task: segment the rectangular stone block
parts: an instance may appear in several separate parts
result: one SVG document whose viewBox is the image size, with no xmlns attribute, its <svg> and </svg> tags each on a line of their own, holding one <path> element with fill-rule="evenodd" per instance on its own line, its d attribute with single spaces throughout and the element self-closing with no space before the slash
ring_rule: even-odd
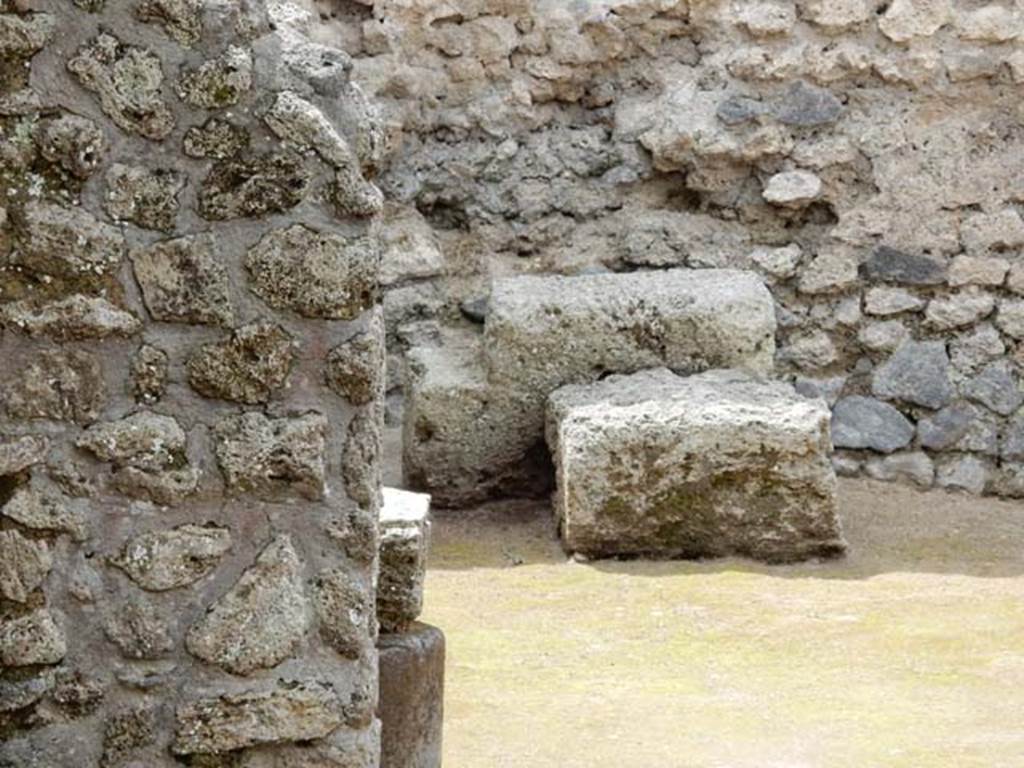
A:
<svg viewBox="0 0 1024 768">
<path fill-rule="evenodd" d="M 677 270 L 648 273 L 590 275 L 575 277 L 518 277 L 495 282 L 482 341 L 441 349 L 414 349 L 409 355 L 403 465 L 408 487 L 430 492 L 436 505 L 461 506 L 495 496 L 519 495 L 542 496 L 551 488 L 551 461 L 544 443 L 544 414 L 548 395 L 560 386 L 594 381 L 609 373 L 629 373 L 657 366 L 688 373 L 723 367 L 769 372 L 774 358 L 775 315 L 772 297 L 756 274 L 733 270 Z"/>
<path fill-rule="evenodd" d="M 627 373 L 658 366 L 689 373 L 718 368 L 739 368 L 766 373 L 773 367 L 775 322 L 773 299 L 761 280 L 755 273 L 733 270 L 700 270 L 679 269 L 655 272 L 554 277 L 523 276 L 494 282 L 485 329 L 484 348 L 492 382 L 547 395 L 561 385 L 591 381 L 607 373 Z"/>
<path fill-rule="evenodd" d="M 391 488 L 384 488 L 380 522 L 379 574 L 377 594 L 377 616 L 382 632 L 401 632 L 417 618 L 422 610 L 423 594 L 430 528 L 429 510 L 430 496 Z"/>
<path fill-rule="evenodd" d="M 662 368 L 625 376 L 613 376 L 593 385 L 567 386 L 552 394 L 548 406 L 547 437 L 556 465 L 555 510 L 565 548 L 593 557 L 645 555 L 694 558 L 741 555 L 769 562 L 786 562 L 841 554 L 846 549 L 837 515 L 836 480 L 830 461 L 829 412 L 824 401 L 803 398 L 790 385 L 761 379 L 741 371 L 719 370 L 684 378 Z"/>
</svg>

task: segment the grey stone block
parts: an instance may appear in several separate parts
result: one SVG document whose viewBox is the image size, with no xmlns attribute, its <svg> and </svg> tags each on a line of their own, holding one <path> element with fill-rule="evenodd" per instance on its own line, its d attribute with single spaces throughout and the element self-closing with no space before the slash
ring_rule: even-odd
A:
<svg viewBox="0 0 1024 768">
<path fill-rule="evenodd" d="M 383 632 L 401 632 L 419 616 L 423 602 L 423 592 L 430 533 L 429 496 L 391 488 L 384 488 L 379 524 L 380 535 L 379 572 L 376 605 L 378 621 Z"/>
<path fill-rule="evenodd" d="M 591 386 L 568 386 L 553 393 L 549 403 L 547 433 L 557 469 L 556 513 L 565 548 L 591 556 L 645 555 L 685 557 L 744 555 L 772 563 L 841 554 L 845 548 L 836 511 L 836 479 L 829 457 L 829 413 L 823 401 L 803 398 L 789 384 L 767 381 L 739 371 L 713 371 L 683 379 L 662 368 L 629 376 L 614 376 Z"/>
</svg>

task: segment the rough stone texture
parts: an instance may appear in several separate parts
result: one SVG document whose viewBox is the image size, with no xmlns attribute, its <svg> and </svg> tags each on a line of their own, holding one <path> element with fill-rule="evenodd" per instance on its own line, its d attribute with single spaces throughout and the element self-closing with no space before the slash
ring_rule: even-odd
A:
<svg viewBox="0 0 1024 768">
<path fill-rule="evenodd" d="M 132 258 L 135 275 L 141 289 L 146 306 L 153 318 L 164 322 L 231 324 L 234 315 L 228 275 L 221 260 L 216 256 L 216 244 L 210 234 L 186 237 L 160 242 L 135 253 Z"/>
<path fill-rule="evenodd" d="M 0 376 L 0 766 L 7 768 L 170 768 L 174 766 L 376 768 L 379 761 L 375 601 L 379 467 L 366 459 L 378 455 L 384 378 L 361 384 L 385 342 L 377 286 L 379 219 L 380 192 L 373 186 L 394 133 L 369 97 L 351 80 L 351 62 L 313 9 L 263 0 L 224 3 L 199 0 L 0 0 L 0 356 L 7 364 Z M 269 262 L 256 277 L 247 268 L 247 254 L 273 235 L 296 227 L 341 241 L 339 260 L 299 274 Z M 332 131 L 300 143 L 272 132 L 264 116 L 282 93 L 295 94 Z M 290 284 L 294 297 L 329 296 L 329 311 L 307 316 L 260 298 L 256 288 Z M 332 611 L 317 615 L 317 576 L 331 573 Z M 351 149 L 347 167 L 336 167 L 337 138 Z M 377 193 L 359 211 L 358 179 Z M 349 18 L 341 26 L 355 32 L 362 24 Z"/>
<path fill-rule="evenodd" d="M 872 382 L 872 391 L 878 397 L 897 400 L 936 409 L 948 404 L 954 395 L 954 389 L 950 377 L 950 365 L 944 342 L 920 342 L 908 341 L 901 346 L 888 360 L 875 371 Z"/>
<path fill-rule="evenodd" d="M 368 332 L 358 334 L 332 350 L 327 357 L 325 374 L 328 387 L 354 405 L 364 405 L 370 402 L 383 387 L 386 374 L 385 335 L 383 314 L 378 312 L 374 316 L 374 320 Z"/>
<path fill-rule="evenodd" d="M 312 612 L 303 588 L 301 561 L 289 538 L 284 536 L 272 541 L 229 591 L 210 606 L 206 615 L 191 627 L 186 637 L 186 646 L 192 654 L 238 675 L 246 675 L 256 670 L 273 667 L 291 656 L 308 631 L 312 620 Z"/>
<path fill-rule="evenodd" d="M 141 535 L 128 541 L 119 555 L 111 559 L 111 563 L 121 569 L 139 586 L 149 591 L 163 591 L 189 585 L 211 573 L 225 554 L 231 549 L 231 533 L 225 529 L 187 524 L 170 530 Z"/>
<path fill-rule="evenodd" d="M 613 376 L 596 384 L 565 387 L 551 394 L 546 433 L 556 466 L 555 510 L 564 547 L 588 556 L 640 555 L 700 557 L 740 554 L 775 563 L 841 554 L 845 549 L 836 511 L 836 480 L 829 457 L 829 414 L 824 402 L 805 399 L 787 385 L 735 371 L 713 371 L 685 378 L 661 369 L 625 376 Z"/>
<path fill-rule="evenodd" d="M 832 415 L 832 440 L 835 447 L 858 449 L 868 448 L 883 453 L 891 453 L 908 445 L 914 436 L 914 427 L 900 412 L 890 405 L 874 399 L 860 396 L 849 396 L 837 402 Z"/>
<path fill-rule="evenodd" d="M 667 272 L 625 275 L 591 275 L 569 278 L 516 278 L 494 282 L 484 332 L 481 362 L 471 361 L 472 351 L 460 350 L 456 360 L 430 352 L 414 360 L 405 418 L 404 471 L 408 486 L 431 493 L 437 503 L 449 505 L 508 491 L 542 493 L 551 479 L 543 441 L 545 402 L 551 391 L 565 384 L 592 381 L 609 372 L 631 372 L 661 365 L 685 373 L 727 366 L 767 372 L 773 364 L 775 319 L 769 292 L 752 272 L 708 270 L 675 270 Z"/>
<path fill-rule="evenodd" d="M 406 631 L 409 625 L 418 618 L 422 610 L 424 585 L 430 534 L 429 496 L 385 487 L 379 523 L 380 533 L 379 573 L 376 606 L 377 617 L 382 632 L 397 633 Z"/>
<path fill-rule="evenodd" d="M 381 768 L 441 768 L 445 657 L 445 637 L 439 629 L 417 622 L 401 634 L 384 634 L 379 638 L 380 678 L 378 714 L 382 724 Z"/>
<path fill-rule="evenodd" d="M 294 681 L 282 680 L 272 687 L 204 697 L 178 707 L 176 715 L 178 727 L 172 747 L 173 752 L 180 755 L 225 753 L 254 745 L 313 740 L 325 737 L 344 722 L 342 701 L 330 684 L 313 681 Z"/>
<path fill-rule="evenodd" d="M 248 254 L 246 265 L 251 275 L 253 291 L 274 308 L 292 310 L 304 316 L 337 319 L 351 319 L 372 306 L 377 296 L 377 271 L 379 267 L 379 251 L 371 241 L 364 238 L 350 240 L 340 235 L 318 232 L 302 225 L 296 225 L 287 229 L 275 231 L 267 235 Z"/>
<path fill-rule="evenodd" d="M 290 335 L 279 326 L 266 324 L 252 324 L 236 329 L 228 340 L 202 346 L 187 362 L 189 381 L 193 388 L 205 396 L 249 404 L 264 403 L 286 385 L 294 360 L 294 342 Z M 375 391 L 367 394 L 367 403 Z"/>
<path fill-rule="evenodd" d="M 328 421 L 321 415 L 312 413 L 298 416 L 271 419 L 258 413 L 251 412 L 240 416 L 228 418 L 214 426 L 217 461 L 231 491 L 252 493 L 272 498 L 283 493 L 298 493 L 311 500 L 323 497 L 325 477 L 325 436 Z"/>
</svg>

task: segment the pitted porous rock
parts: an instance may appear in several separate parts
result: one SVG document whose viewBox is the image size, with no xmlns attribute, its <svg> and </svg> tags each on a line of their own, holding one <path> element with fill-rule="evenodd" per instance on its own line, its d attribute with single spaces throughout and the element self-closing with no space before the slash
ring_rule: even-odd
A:
<svg viewBox="0 0 1024 768">
<path fill-rule="evenodd" d="M 201 323 L 228 325 L 233 321 L 234 313 L 229 276 L 218 253 L 217 242 L 212 234 L 203 234 L 158 242 L 147 248 L 137 250 L 132 256 L 133 268 L 147 308 L 154 318 L 166 322 Z"/>
<path fill-rule="evenodd" d="M 132 336 L 141 329 L 141 323 L 136 316 L 103 298 L 75 294 L 64 299 L 40 304 L 29 299 L 0 305 L 0 323 L 5 323 L 22 330 L 31 336 L 45 336 L 58 340 L 102 339 L 113 336 Z"/>
<path fill-rule="evenodd" d="M 34 465 L 44 461 L 50 446 L 50 442 L 45 436 L 37 435 L 27 435 L 15 437 L 0 436 L 0 476 L 15 474 Z"/>
<path fill-rule="evenodd" d="M 423 604 L 423 594 L 430 534 L 429 496 L 391 488 L 384 488 L 380 518 L 380 573 L 378 581 L 376 606 L 377 616 L 382 631 L 392 633 L 403 632 L 420 616 Z"/>
<path fill-rule="evenodd" d="M 186 434 L 176 419 L 147 411 L 140 411 L 117 421 L 100 423 L 92 426 L 76 441 L 76 445 L 88 450 L 101 460 L 111 462 L 118 466 L 129 466 L 148 471 L 156 471 L 182 464 L 185 460 Z"/>
<path fill-rule="evenodd" d="M 275 418 L 270 418 L 258 413 L 251 412 L 222 420 L 213 428 L 217 460 L 230 490 L 272 498 L 296 494 L 309 499 L 321 499 L 325 491 L 325 457 L 327 422 L 325 417 L 316 413 Z"/>
<path fill-rule="evenodd" d="M 67 652 L 67 644 L 64 632 L 50 612 L 43 607 L 30 613 L 0 619 L 0 667 L 20 667 L 34 665 L 51 665 L 59 663 Z"/>
<path fill-rule="evenodd" d="M 115 273 L 119 268 L 126 250 L 124 236 L 118 228 L 102 222 L 83 210 L 34 201 L 24 208 L 24 226 L 25 236 L 15 262 L 35 273 L 70 279 L 83 279 L 103 277 Z"/>
<path fill-rule="evenodd" d="M 235 692 L 218 693 L 182 704 L 176 708 L 177 732 L 170 749 L 176 754 L 219 754 L 257 745 L 316 740 L 325 737 L 344 722 L 343 702 L 331 684 L 314 681 L 280 680 L 276 685 Z"/>
<path fill-rule="evenodd" d="M 204 345 L 187 360 L 189 381 L 192 387 L 205 396 L 249 404 L 264 403 L 286 386 L 295 356 L 295 341 L 284 329 L 276 325 L 264 323 L 255 323 L 237 328 L 227 340 Z"/>
<path fill-rule="evenodd" d="M 4 599 L 24 604 L 32 592 L 41 586 L 52 566 L 52 556 L 46 542 L 26 538 L 15 530 L 0 530 L 0 594 Z"/>
<path fill-rule="evenodd" d="M 106 389 L 100 363 L 96 356 L 83 351 L 54 349 L 41 351 L 27 359 L 15 374 L 3 376 L 3 388 L 0 392 L 0 402 L 9 416 L 19 419 L 45 419 L 73 421 L 80 424 L 89 424 L 97 419 L 106 399 Z"/>
<path fill-rule="evenodd" d="M 184 101 L 196 107 L 208 109 L 224 108 L 236 104 L 244 94 L 252 88 L 252 58 L 248 50 L 235 46 L 230 46 L 221 56 L 205 62 L 196 69 L 185 72 L 181 77 L 177 86 L 178 95 Z"/>
<path fill-rule="evenodd" d="M 115 163 L 108 171 L 105 178 L 106 190 L 105 208 L 112 219 L 131 222 L 143 228 L 168 232 L 173 230 L 179 207 L 178 194 L 185 186 L 187 179 L 183 174 L 172 169 L 152 169 Z"/>
<path fill-rule="evenodd" d="M 142 0 L 135 8 L 136 15 L 141 21 L 160 24 L 168 35 L 177 42 L 186 46 L 190 46 L 198 42 L 202 33 L 202 0 Z"/>
<path fill-rule="evenodd" d="M 382 312 L 375 310 L 369 328 L 331 350 L 327 357 L 325 372 L 328 387 L 354 405 L 365 405 L 381 395 L 385 386 L 386 366 L 385 343 L 385 331 Z"/>
<path fill-rule="evenodd" d="M 546 435 L 555 461 L 558 487 L 554 503 L 565 548 L 591 556 L 639 555 L 701 557 L 739 554 L 775 563 L 841 554 L 845 549 L 837 513 L 836 480 L 829 457 L 829 414 L 825 403 L 804 398 L 787 385 L 736 371 L 713 371 L 684 378 L 662 368 L 626 376 L 613 376 L 595 384 L 567 386 L 551 394 Z"/>
<path fill-rule="evenodd" d="M 53 533 L 67 533 L 76 542 L 84 541 L 88 537 L 89 529 L 88 522 L 79 505 L 53 491 L 42 490 L 29 486 L 24 486 L 17 490 L 0 510 L 0 514 L 34 531 Z"/>
<path fill-rule="evenodd" d="M 150 50 L 124 43 L 112 35 L 104 32 L 80 48 L 67 65 L 68 69 L 85 89 L 94 93 L 105 113 L 122 130 L 154 140 L 164 139 L 174 128 L 174 118 L 163 97 L 162 88 L 164 76 L 160 58 Z"/>
<path fill-rule="evenodd" d="M 376 275 L 379 269 L 380 253 L 377 244 L 368 238 L 349 239 L 341 235 L 317 231 L 303 225 L 294 225 L 288 228 L 271 232 L 249 251 L 246 263 L 252 282 L 252 290 L 272 307 L 291 310 L 308 317 L 339 319 L 352 319 L 372 306 L 378 294 Z"/>
<path fill-rule="evenodd" d="M 376 633 L 373 602 L 370 591 L 343 569 L 337 568 L 322 572 L 313 579 L 311 584 L 312 598 L 319 619 L 320 633 L 326 643 L 343 657 L 357 660 L 373 649 L 370 640 Z"/>
<path fill-rule="evenodd" d="M 306 196 L 311 179 L 300 158 L 290 153 L 273 152 L 266 154 L 227 158 L 215 164 L 201 186 L 199 194 L 199 213 L 208 220 L 217 221 L 257 217 L 289 210 L 299 204 Z"/>
<path fill-rule="evenodd" d="M 293 655 L 312 624 L 312 608 L 305 592 L 302 563 L 289 537 L 280 535 L 266 547 L 233 587 L 210 606 L 205 614 L 189 630 L 186 637 L 186 645 L 190 653 L 206 661 L 220 666 L 236 675 L 247 675 L 257 670 L 273 667 Z"/>
<path fill-rule="evenodd" d="M 232 542 L 230 532 L 224 528 L 187 524 L 176 528 L 142 535 L 128 541 L 118 556 L 112 558 L 110 562 L 122 570 L 142 588 L 151 591 L 164 591 L 189 585 L 203 578 L 213 571 L 223 556 L 230 550 Z"/>
<path fill-rule="evenodd" d="M 106 144 L 103 132 L 95 122 L 87 118 L 72 114 L 66 114 L 58 117 L 46 119 L 39 124 L 34 135 L 35 140 L 41 154 L 49 161 L 57 164 L 74 177 L 78 179 L 86 179 L 94 172 L 102 160 Z"/>
</svg>

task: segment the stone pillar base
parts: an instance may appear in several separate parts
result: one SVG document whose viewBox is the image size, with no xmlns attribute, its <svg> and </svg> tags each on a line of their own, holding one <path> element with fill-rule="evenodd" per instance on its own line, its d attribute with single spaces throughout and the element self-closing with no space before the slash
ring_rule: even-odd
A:
<svg viewBox="0 0 1024 768">
<path fill-rule="evenodd" d="M 380 664 L 380 687 L 378 716 L 382 723 L 382 751 L 381 768 L 440 768 L 441 762 L 445 652 L 445 637 L 439 629 L 422 623 L 413 623 L 404 634 L 381 634 L 378 641 Z"/>
</svg>

